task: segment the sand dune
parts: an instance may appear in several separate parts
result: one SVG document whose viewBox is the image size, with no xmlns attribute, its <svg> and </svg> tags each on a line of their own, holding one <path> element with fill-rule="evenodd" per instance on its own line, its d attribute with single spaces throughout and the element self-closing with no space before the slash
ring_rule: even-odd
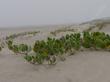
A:
<svg viewBox="0 0 110 82">
<path fill-rule="evenodd" d="M 109 82 L 110 80 L 109 75 L 110 77 L 110 52 L 100 51 L 89 51 L 77 52 L 76 55 L 73 56 L 69 56 L 64 62 L 60 62 L 54 66 L 44 65 L 33 65 L 28 63 L 23 59 L 22 55 L 15 55 L 10 51 L 6 48 L 5 47 L 1 53 L 0 51 L 0 82 Z M 48 37 L 56 37 L 64 35 L 72 32 L 61 32 L 56 35 L 58 36 L 54 36 L 49 33 L 59 29 L 64 29 L 65 27 L 65 26 L 58 26 L 57 28 L 51 29 L 51 27 L 41 28 L 36 28 L 22 29 L 22 28 L 18 30 L 18 29 L 9 30 L 5 29 L 0 30 L 0 34 L 2 37 L 3 38 L 9 35 L 16 33 L 24 32 L 29 31 L 41 31 L 35 36 L 21 36 L 16 38 L 15 41 L 19 43 L 23 43 L 24 42 L 29 44 L 32 45 L 34 44 L 35 40 L 40 40 L 45 39 Z M 87 26 L 89 25 L 79 25 L 79 27 L 75 25 L 76 26 L 71 26 L 71 28 L 77 29 L 77 32 L 82 32 L 87 29 Z M 103 32 L 110 34 L 110 26 L 109 24 L 100 30 L 97 30 Z M 96 29 L 95 27 L 94 29 Z M 74 33 L 73 31 L 72 33 Z"/>
</svg>

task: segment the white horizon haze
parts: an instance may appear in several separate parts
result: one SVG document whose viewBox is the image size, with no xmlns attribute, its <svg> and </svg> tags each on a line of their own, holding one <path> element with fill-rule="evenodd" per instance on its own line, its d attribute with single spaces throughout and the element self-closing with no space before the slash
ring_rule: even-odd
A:
<svg viewBox="0 0 110 82">
<path fill-rule="evenodd" d="M 110 0 L 0 0 L 0 28 L 5 27 L 11 27 L 28 26 L 36 26 L 41 25 L 64 24 L 68 24 L 81 22 L 88 21 L 94 19 L 106 17 L 110 17 Z"/>
</svg>

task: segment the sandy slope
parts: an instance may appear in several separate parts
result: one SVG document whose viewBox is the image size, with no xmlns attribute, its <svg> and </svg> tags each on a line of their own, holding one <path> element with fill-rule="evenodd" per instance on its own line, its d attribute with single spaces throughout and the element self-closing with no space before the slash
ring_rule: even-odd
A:
<svg viewBox="0 0 110 82">
<path fill-rule="evenodd" d="M 107 25 L 100 30 L 102 32 L 106 32 L 104 33 L 110 34 L 110 24 Z"/>
<path fill-rule="evenodd" d="M 56 66 L 51 66 L 45 65 L 41 66 L 37 65 L 34 66 L 24 61 L 22 57 L 8 54 L 5 51 L 5 54 L 1 54 L 0 59 L 0 82 L 109 82 L 110 80 L 109 75 L 110 77 L 110 53 L 108 52 L 99 52 L 93 51 L 91 54 L 91 51 L 87 51 L 85 52 L 80 52 L 73 56 L 67 58 L 67 60 L 63 62 L 58 63 Z"/>
<path fill-rule="evenodd" d="M 0 53 L 0 82 L 110 82 L 110 52 L 98 51 L 91 51 L 77 52 L 76 55 L 72 56 L 69 56 L 66 61 L 62 62 L 60 62 L 56 65 L 55 66 L 43 65 L 32 65 L 26 62 L 21 55 L 15 55 L 6 48 L 1 52 Z M 34 30 L 39 30 L 42 32 L 34 37 L 27 38 L 21 37 L 20 37 L 15 40 L 21 43 L 24 42 L 30 43 L 30 44 L 34 42 L 34 40 L 44 39 L 45 38 L 51 35 L 48 33 L 50 32 L 49 28 L 41 29 L 42 28 L 36 29 L 34 28 L 33 30 L 32 28 L 27 30 L 23 29 L 16 30 L 1 30 L 0 32 L 3 37 L 5 37 L 7 34 L 20 32 Z M 109 33 L 110 29 L 108 25 L 107 27 L 102 29 L 101 31 L 103 31 L 107 33 Z M 56 29 L 51 29 L 54 30 Z"/>
</svg>

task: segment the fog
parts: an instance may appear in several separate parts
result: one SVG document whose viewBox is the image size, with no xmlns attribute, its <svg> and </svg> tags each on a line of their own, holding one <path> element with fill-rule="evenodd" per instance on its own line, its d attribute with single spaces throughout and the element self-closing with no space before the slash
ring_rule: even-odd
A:
<svg viewBox="0 0 110 82">
<path fill-rule="evenodd" d="M 54 24 L 64 24 L 77 23 L 86 21 L 98 18 L 106 17 L 110 17 L 110 0 L 0 0 L 0 27 L 10 27 L 27 26 L 45 25 Z"/>
</svg>

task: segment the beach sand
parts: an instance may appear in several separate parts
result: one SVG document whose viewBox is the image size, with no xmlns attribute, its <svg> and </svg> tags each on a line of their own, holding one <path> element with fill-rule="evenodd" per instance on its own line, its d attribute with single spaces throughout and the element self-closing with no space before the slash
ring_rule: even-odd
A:
<svg viewBox="0 0 110 82">
<path fill-rule="evenodd" d="M 75 55 L 67 57 L 65 61 L 61 62 L 63 61 L 58 62 L 56 65 L 33 65 L 25 61 L 22 55 L 15 55 L 10 51 L 6 48 L 4 48 L 0 54 L 0 82 L 110 82 L 110 52 L 100 51 L 89 51 L 89 50 L 81 52 L 77 52 Z M 23 37 L 21 36 L 15 39 L 16 42 L 21 43 L 25 42 L 26 43 L 33 45 L 35 41 L 36 40 L 40 40 L 45 39 L 48 37 L 56 37 L 61 36 L 66 33 L 60 33 L 56 36 L 51 35 L 50 32 L 55 30 L 57 29 L 64 28 L 64 27 L 60 26 L 57 28 L 53 28 L 49 27 L 43 28 L 34 28 L 22 29 L 24 28 L 16 29 L 12 29 L 14 30 L 8 29 L 9 30 L 5 29 L 0 30 L 0 31 L 2 38 L 7 36 L 11 34 L 23 32 L 30 31 L 39 31 L 41 32 L 35 35 L 37 36 L 33 36 L 27 37 L 29 36 Z M 110 34 L 110 25 L 108 25 L 99 31 L 103 32 L 108 33 Z M 78 29 L 78 32 L 82 32 L 86 28 L 81 28 L 80 31 Z"/>
</svg>

